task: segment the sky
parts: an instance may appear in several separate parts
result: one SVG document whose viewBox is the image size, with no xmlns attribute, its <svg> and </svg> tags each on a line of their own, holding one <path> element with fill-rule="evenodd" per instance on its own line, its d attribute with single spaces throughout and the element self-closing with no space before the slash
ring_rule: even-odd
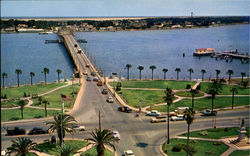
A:
<svg viewBox="0 0 250 156">
<path fill-rule="evenodd" d="M 194 14 L 194 16 L 250 16 L 250 0 L 1 0 L 1 17 L 86 17 L 127 16 L 190 16 L 192 11 Z"/>
</svg>

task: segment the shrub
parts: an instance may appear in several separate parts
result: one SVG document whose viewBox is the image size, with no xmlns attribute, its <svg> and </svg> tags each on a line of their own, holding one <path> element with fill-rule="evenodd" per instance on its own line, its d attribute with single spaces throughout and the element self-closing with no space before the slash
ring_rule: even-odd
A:
<svg viewBox="0 0 250 156">
<path fill-rule="evenodd" d="M 199 84 L 196 89 L 199 90 L 201 90 L 201 84 Z"/>
<path fill-rule="evenodd" d="M 9 119 L 9 121 L 13 121 L 21 119 L 18 117 L 11 117 L 13 118 Z"/>
<path fill-rule="evenodd" d="M 35 99 L 38 97 L 38 94 L 32 94 L 32 97 L 30 98 Z"/>
<path fill-rule="evenodd" d="M 208 155 L 216 155 L 216 153 L 212 151 L 206 151 L 205 154 Z"/>
<path fill-rule="evenodd" d="M 228 128 L 224 128 L 224 131 L 227 132 L 230 130 Z"/>
<path fill-rule="evenodd" d="M 24 92 L 23 97 L 27 97 L 26 92 Z"/>
<path fill-rule="evenodd" d="M 188 83 L 186 86 L 186 89 L 190 89 L 191 87 L 190 83 L 189 85 Z"/>
<path fill-rule="evenodd" d="M 191 145 L 190 144 L 188 150 L 189 148 L 189 155 L 192 156 L 198 151 Z M 183 150 L 187 151 L 185 150 L 187 150 L 187 145 L 185 144 L 183 144 Z"/>
<path fill-rule="evenodd" d="M 190 140 L 190 143 L 194 143 L 192 144 L 199 142 L 196 140 Z"/>
<path fill-rule="evenodd" d="M 209 135 L 208 134 L 208 132 L 206 131 L 201 131 L 199 134 L 203 136 Z"/>
<path fill-rule="evenodd" d="M 174 145 L 172 149 L 173 152 L 180 152 L 182 148 L 182 144 L 176 144 L 178 145 Z"/>
<path fill-rule="evenodd" d="M 36 115 L 38 116 L 34 116 L 34 118 L 42 118 L 42 116 L 40 115 Z"/>
<path fill-rule="evenodd" d="M 221 142 L 213 142 L 213 145 L 221 145 Z"/>
</svg>

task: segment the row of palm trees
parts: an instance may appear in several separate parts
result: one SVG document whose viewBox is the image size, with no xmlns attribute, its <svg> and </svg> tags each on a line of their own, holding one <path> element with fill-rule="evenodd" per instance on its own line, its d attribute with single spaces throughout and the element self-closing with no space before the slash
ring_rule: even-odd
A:
<svg viewBox="0 0 250 156">
<path fill-rule="evenodd" d="M 126 70 L 127 68 L 127 78 L 129 81 L 129 75 L 130 77 L 129 72 L 131 67 L 132 69 L 132 65 L 131 64 L 127 64 L 125 67 Z M 230 76 L 229 77 L 228 79 L 230 84 L 231 79 L 231 77 L 234 73 L 233 70 L 229 70 L 225 73 Z M 149 68 L 151 71 L 152 69 L 152 81 L 154 77 L 154 71 L 157 67 L 155 65 L 151 65 Z M 141 74 L 143 69 L 144 71 L 144 66 L 140 66 L 142 65 L 138 66 L 137 68 L 139 71 L 139 77 L 141 81 Z M 191 68 L 187 70 L 189 73 L 189 78 L 191 81 L 192 77 L 192 73 L 194 73 L 194 70 Z M 176 79 L 179 80 L 179 74 L 181 71 L 181 69 L 180 68 L 176 68 L 175 70 L 177 74 L 177 75 Z M 216 77 L 217 81 L 219 79 L 219 75 L 221 72 L 220 70 L 216 69 Z M 168 69 L 164 68 L 162 70 L 164 74 L 164 81 L 166 78 L 166 74 L 168 71 Z M 204 80 L 204 76 L 206 72 L 206 70 L 204 69 L 201 70 L 202 76 L 202 81 Z M 245 76 L 247 75 L 243 72 L 241 72 L 242 79 L 242 83 L 243 81 L 244 76 Z"/>
<path fill-rule="evenodd" d="M 45 67 L 42 72 L 43 74 L 44 72 L 45 84 L 47 83 L 47 73 L 48 75 L 50 71 L 49 68 Z M 19 88 L 19 78 L 22 73 L 22 70 L 20 69 L 16 69 L 15 72 L 17 75 L 17 82 Z M 6 72 L 3 72 L 2 75 L 3 82 L 2 83 L 3 85 L 2 85 L 4 89 L 4 83 L 6 81 L 4 81 L 6 77 L 7 79 L 8 75 Z M 35 75 L 35 73 L 34 72 L 30 72 L 30 84 L 33 85 L 33 78 Z M 60 75 L 62 72 L 62 70 L 58 69 L 56 71 L 58 75 L 58 83 L 60 83 Z"/>
</svg>

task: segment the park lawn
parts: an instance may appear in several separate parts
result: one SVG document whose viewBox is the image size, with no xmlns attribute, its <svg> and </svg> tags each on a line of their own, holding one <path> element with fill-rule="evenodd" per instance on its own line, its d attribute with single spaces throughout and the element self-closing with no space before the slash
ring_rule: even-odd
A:
<svg viewBox="0 0 250 156">
<path fill-rule="evenodd" d="M 58 151 L 60 148 L 60 147 L 59 143 L 55 144 L 47 143 L 42 143 L 35 146 L 40 152 L 42 152 L 52 155 L 58 155 Z M 64 146 L 69 146 L 74 149 L 74 152 L 76 152 L 82 148 L 87 146 L 89 143 L 87 141 L 73 140 L 65 140 L 64 142 Z"/>
<path fill-rule="evenodd" d="M 189 92 L 191 91 L 179 91 L 174 94 L 182 97 L 192 97 L 192 93 Z M 204 95 L 205 94 L 199 91 L 197 94 L 194 94 L 194 97 L 200 97 Z"/>
<path fill-rule="evenodd" d="M 147 80 L 149 81 L 144 80 L 138 81 L 133 80 L 129 81 L 122 81 L 122 87 L 125 88 L 151 88 L 166 89 L 168 87 L 174 90 L 178 90 L 185 89 L 187 84 L 190 84 L 191 86 L 195 85 L 196 82 L 194 81 L 184 81 L 166 80 Z M 110 86 L 113 86 L 115 82 L 109 82 Z"/>
<path fill-rule="evenodd" d="M 250 154 L 250 150 L 235 150 L 237 151 L 233 151 L 229 156 L 249 156 Z"/>
<path fill-rule="evenodd" d="M 248 91 L 250 91 L 249 88 L 244 89 L 243 87 L 236 85 L 230 85 L 222 84 L 222 88 L 220 92 L 219 91 L 219 95 L 232 95 L 232 92 L 230 91 L 234 86 L 237 90 L 239 92 L 235 95 L 249 95 L 250 92 Z M 207 93 L 207 89 L 208 89 L 209 82 L 203 82 L 199 85 L 201 85 L 201 89 L 202 91 Z"/>
<path fill-rule="evenodd" d="M 195 156 L 205 156 L 207 155 L 218 156 L 225 152 L 229 147 L 224 144 L 223 143 L 214 145 L 214 142 L 208 141 L 194 140 L 190 140 L 189 145 L 193 146 L 195 148 L 196 152 L 194 155 Z M 185 139 L 171 139 L 170 142 L 171 144 L 167 146 L 167 155 L 170 156 L 184 156 L 186 155 L 186 151 L 182 149 L 180 152 L 173 152 L 172 150 L 173 146 L 177 145 L 178 144 L 187 144 L 187 140 Z M 162 147 L 162 148 L 164 152 L 165 146 L 165 144 L 164 143 Z"/>
<path fill-rule="evenodd" d="M 211 109 L 211 105 L 212 101 L 210 97 L 206 97 L 206 98 L 199 99 L 195 99 L 194 102 L 194 109 L 196 110 L 200 110 Z M 232 98 L 230 97 L 216 97 L 214 100 L 214 108 L 220 108 L 231 107 L 232 103 Z M 170 107 L 170 111 L 174 111 L 175 110 L 179 107 L 191 107 L 192 105 L 191 99 L 184 99 L 182 100 L 172 104 Z M 235 97 L 234 102 L 234 106 L 245 106 L 249 105 L 249 97 L 247 96 L 245 97 Z M 156 106 L 153 108 L 161 112 L 165 112 L 166 110 L 166 105 L 162 105 L 160 106 Z"/>
<path fill-rule="evenodd" d="M 67 87 L 62 88 L 58 90 L 44 96 L 41 96 L 46 99 L 50 102 L 50 104 L 46 106 L 49 108 L 61 108 L 61 96 L 59 95 L 63 94 L 72 99 L 71 101 L 64 101 L 64 107 L 67 108 L 71 108 L 73 105 L 80 87 L 78 84 L 75 84 L 74 86 L 73 84 L 74 94 L 75 92 L 74 97 L 73 99 L 72 92 L 72 87 L 71 85 Z M 39 106 L 44 107 L 44 104 L 39 105 L 39 103 L 38 98 L 34 99 L 33 100 L 33 106 Z"/>
<path fill-rule="evenodd" d="M 97 153 L 96 146 L 92 147 L 91 149 L 89 149 L 83 153 L 82 152 L 80 156 L 97 156 Z M 113 156 L 113 153 L 110 151 L 106 149 L 104 152 L 104 155 L 107 156 Z"/>
<path fill-rule="evenodd" d="M 21 110 L 19 109 L 13 109 L 3 110 L 2 108 L 1 113 L 1 122 L 17 120 L 21 120 Z M 45 111 L 42 109 L 26 108 L 24 108 L 24 114 L 23 112 L 24 118 L 25 119 L 27 119 L 40 118 L 45 116 Z M 47 110 L 47 114 L 48 116 L 52 116 L 56 113 L 59 113 L 60 111 L 51 110 Z"/>
<path fill-rule="evenodd" d="M 19 106 L 18 103 L 20 100 L 16 100 L 12 99 L 12 100 L 1 101 L 1 108 L 8 108 L 15 107 Z M 28 100 L 25 100 L 26 104 L 28 103 Z"/>
<path fill-rule="evenodd" d="M 32 94 L 39 94 L 44 93 L 48 91 L 64 85 L 66 85 L 66 83 L 50 83 L 48 84 L 42 84 L 30 85 L 26 85 L 18 87 L 2 88 L 1 90 L 1 94 L 4 95 L 6 94 L 7 96 L 7 98 L 19 98 L 23 97 L 25 91 L 28 96 L 29 93 L 31 97 Z"/>
<path fill-rule="evenodd" d="M 239 132 L 238 133 L 239 127 L 228 127 L 226 128 L 215 128 L 217 129 L 211 128 L 213 129 L 208 129 L 197 131 L 190 132 L 189 136 L 192 137 L 204 138 L 219 139 L 223 138 L 228 137 L 238 136 Z M 245 135 L 249 135 L 249 127 L 247 127 L 247 134 Z M 184 134 L 180 135 L 182 136 L 186 136 L 188 134 L 186 133 Z"/>
</svg>

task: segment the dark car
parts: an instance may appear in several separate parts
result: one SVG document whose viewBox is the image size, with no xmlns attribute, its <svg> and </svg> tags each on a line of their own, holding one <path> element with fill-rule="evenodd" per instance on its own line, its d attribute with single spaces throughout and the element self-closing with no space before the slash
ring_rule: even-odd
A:
<svg viewBox="0 0 250 156">
<path fill-rule="evenodd" d="M 103 89 L 102 92 L 102 94 L 108 94 L 108 93 L 107 89 Z"/>
<path fill-rule="evenodd" d="M 12 128 L 7 128 L 7 135 L 19 135 L 26 134 L 26 130 L 22 128 L 16 127 Z"/>
<path fill-rule="evenodd" d="M 41 134 L 47 134 L 48 132 L 49 131 L 40 127 L 34 127 L 33 129 L 29 131 L 28 135 L 32 135 Z"/>
<path fill-rule="evenodd" d="M 91 72 L 92 77 L 93 76 L 96 76 L 96 73 L 95 72 Z"/>
<path fill-rule="evenodd" d="M 88 76 L 86 80 L 89 81 L 91 81 L 91 78 Z"/>
<path fill-rule="evenodd" d="M 125 112 L 129 113 L 132 112 L 132 111 L 133 110 L 128 107 L 124 106 L 122 107 L 118 107 L 118 111 Z"/>
</svg>

